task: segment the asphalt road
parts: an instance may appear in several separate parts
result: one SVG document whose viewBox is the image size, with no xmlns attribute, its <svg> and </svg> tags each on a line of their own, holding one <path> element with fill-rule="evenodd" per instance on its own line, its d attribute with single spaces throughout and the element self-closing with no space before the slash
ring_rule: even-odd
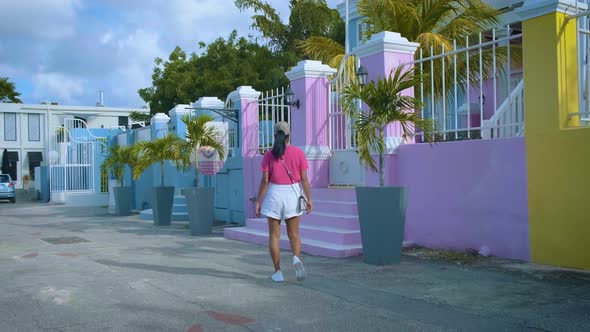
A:
<svg viewBox="0 0 590 332">
<path fill-rule="evenodd" d="M 0 331 L 339 331 L 590 331 L 590 274 L 554 271 L 539 272 L 522 263 L 492 259 L 470 264 L 434 260 L 406 255 L 400 265 L 381 267 L 365 265 L 359 257 L 339 260 L 307 256 L 303 257 L 310 278 L 296 283 L 288 252 L 283 252 L 282 262 L 287 282 L 280 284 L 270 282 L 272 267 L 265 247 L 223 239 L 219 226 L 210 237 L 191 237 L 183 224 L 175 224 L 169 227 L 155 227 L 137 217 L 116 217 L 107 215 L 106 208 L 69 208 L 32 202 L 21 198 L 17 204 L 0 203 Z"/>
</svg>

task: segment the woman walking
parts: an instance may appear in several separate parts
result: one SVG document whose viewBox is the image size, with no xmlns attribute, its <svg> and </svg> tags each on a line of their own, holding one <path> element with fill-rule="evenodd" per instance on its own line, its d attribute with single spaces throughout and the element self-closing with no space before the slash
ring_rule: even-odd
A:
<svg viewBox="0 0 590 332">
<path fill-rule="evenodd" d="M 278 122 L 275 126 L 273 148 L 265 153 L 262 162 L 262 178 L 256 203 L 256 216 L 264 215 L 268 218 L 269 240 L 269 249 L 275 271 L 271 278 L 274 282 L 281 282 L 285 280 L 280 267 L 280 221 L 285 219 L 291 249 L 293 254 L 293 263 L 297 280 L 305 280 L 306 274 L 300 257 L 301 247 L 301 241 L 299 235 L 300 216 L 305 212 L 310 213 L 313 207 L 311 199 L 310 188 L 307 173 L 308 166 L 304 152 L 300 149 L 289 144 L 290 140 L 290 128 L 287 122 Z M 304 195 L 302 193 L 301 187 L 303 187 Z"/>
</svg>

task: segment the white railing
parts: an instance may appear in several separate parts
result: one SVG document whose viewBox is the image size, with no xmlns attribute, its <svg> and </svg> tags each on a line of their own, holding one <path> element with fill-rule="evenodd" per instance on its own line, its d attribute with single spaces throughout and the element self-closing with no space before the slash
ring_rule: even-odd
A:
<svg viewBox="0 0 590 332">
<path fill-rule="evenodd" d="M 228 128 L 228 145 L 227 158 L 236 156 L 236 152 L 239 147 L 240 142 L 238 134 L 239 132 L 238 127 L 239 125 L 238 120 L 239 116 L 237 115 L 239 111 L 235 104 L 234 100 L 228 96 L 225 101 L 224 106 L 225 110 L 231 110 L 236 112 L 236 118 L 234 123 L 230 122 Z"/>
<path fill-rule="evenodd" d="M 285 101 L 285 87 L 274 89 L 262 93 L 258 101 L 259 113 L 259 145 L 258 149 L 260 154 L 262 154 L 272 147 L 274 143 L 274 124 L 281 121 L 291 123 L 290 114 L 290 106 Z"/>
<path fill-rule="evenodd" d="M 329 80 L 328 116 L 329 126 L 329 146 L 332 151 L 356 149 L 357 144 L 352 120 L 344 114 L 340 99 L 340 96 L 345 86 L 349 85 L 355 78 L 355 72 L 358 67 L 358 59 L 352 54 L 346 54 L 342 60 L 338 72 L 333 78 Z M 352 70 L 348 67 L 354 65 Z"/>
<path fill-rule="evenodd" d="M 501 9 L 513 6 L 513 5 L 524 2 L 524 0 L 484 0 L 482 1 L 493 7 L 497 9 Z"/>
<path fill-rule="evenodd" d="M 428 56 L 424 56 L 425 50 L 420 48 L 418 59 L 407 64 L 416 68 L 418 72 L 426 74 L 426 78 L 415 91 L 424 106 L 421 111 L 421 117 L 433 120 L 436 140 L 449 140 L 481 138 L 482 123 L 489 119 L 499 110 L 498 106 L 507 100 L 509 109 L 513 107 L 510 96 L 522 74 L 522 70 L 509 65 L 507 59 L 513 59 L 515 50 L 513 44 L 521 45 L 522 33 L 517 33 L 509 25 L 502 29 L 494 29 L 485 34 L 479 33 L 476 43 L 466 37 L 461 46 L 457 41 L 453 42 L 452 50 L 446 51 L 444 44 L 437 55 L 431 46 Z M 417 133 L 417 141 L 425 141 L 421 133 Z M 436 74 L 431 74 L 431 68 L 437 68 Z M 513 101 L 523 103 L 524 99 L 520 98 Z M 517 108 L 524 109 L 522 104 Z"/>
<path fill-rule="evenodd" d="M 524 135 L 524 80 L 521 79 L 517 86 L 512 92 L 509 98 L 504 101 L 492 117 L 488 120 L 484 120 L 483 124 L 482 135 L 482 139 L 504 138 Z"/>
<path fill-rule="evenodd" d="M 83 120 L 75 119 L 65 119 L 63 126 L 58 127 L 49 147 L 50 184 L 51 192 L 62 192 L 67 194 L 74 193 L 95 193 L 95 171 L 97 167 L 95 164 L 95 154 L 97 148 L 102 149 L 106 141 L 106 137 L 99 137 L 94 135 L 87 129 L 87 125 Z"/>
<path fill-rule="evenodd" d="M 577 118 L 579 119 L 574 126 L 590 126 L 590 63 L 589 59 L 590 53 L 590 11 L 588 11 L 588 6 L 587 1 L 576 1 L 576 11 L 580 14 L 570 16 L 568 20 L 576 19 L 578 34 L 577 44 L 578 46 L 578 61 L 579 105 L 579 111 L 568 115 L 569 118 Z"/>
</svg>

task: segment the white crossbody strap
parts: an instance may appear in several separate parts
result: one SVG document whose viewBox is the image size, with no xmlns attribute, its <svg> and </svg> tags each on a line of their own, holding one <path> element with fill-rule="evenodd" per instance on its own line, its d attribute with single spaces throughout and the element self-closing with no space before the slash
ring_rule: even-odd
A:
<svg viewBox="0 0 590 332">
<path fill-rule="evenodd" d="M 295 184 L 294 179 L 291 173 L 285 163 L 282 157 L 280 159 L 291 181 L 291 186 L 294 191 L 295 192 L 298 199 L 299 199 L 299 196 L 303 196 L 306 201 L 308 201 L 307 200 L 303 194 L 295 189 Z"/>
</svg>

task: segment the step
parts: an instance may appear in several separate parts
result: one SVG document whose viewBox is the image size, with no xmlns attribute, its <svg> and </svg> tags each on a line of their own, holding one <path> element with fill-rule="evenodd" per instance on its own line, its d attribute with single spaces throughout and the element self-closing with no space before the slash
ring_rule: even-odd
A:
<svg viewBox="0 0 590 332">
<path fill-rule="evenodd" d="M 300 236 L 306 239 L 323 241 L 331 243 L 352 245 L 361 243 L 361 239 L 360 230 L 354 230 L 322 226 L 312 225 L 300 224 Z M 255 218 L 246 220 L 246 228 L 262 232 L 268 232 L 268 223 L 266 219 L 262 218 Z M 281 234 L 285 235 L 287 234 L 286 223 L 282 222 L 281 225 Z"/>
<path fill-rule="evenodd" d="M 307 254 L 318 256 L 336 258 L 341 258 L 362 255 L 362 247 L 360 243 L 357 245 L 344 245 L 331 243 L 323 241 L 309 239 L 302 236 L 302 251 Z M 265 232 L 244 227 L 237 227 L 233 228 L 224 228 L 224 236 L 229 239 L 237 240 L 251 243 L 255 243 L 263 245 L 268 245 L 268 232 Z M 288 238 L 286 234 L 282 234 L 281 236 L 280 245 L 282 249 L 290 249 Z"/>
<path fill-rule="evenodd" d="M 320 200 L 314 198 L 314 205 L 313 207 L 315 211 L 321 212 L 325 212 L 329 213 L 332 212 L 336 212 L 344 214 L 358 215 L 357 203 L 355 202 L 342 201 L 332 200 Z"/>
<path fill-rule="evenodd" d="M 175 202 L 173 206 L 173 212 L 178 213 L 187 213 L 187 205 L 185 204 L 178 204 Z"/>
<path fill-rule="evenodd" d="M 173 212 L 171 218 L 172 221 L 188 221 L 189 219 L 188 213 L 184 212 Z M 153 220 L 153 213 L 152 209 L 147 209 L 149 210 L 144 210 L 140 212 L 140 219 L 147 220 Z"/>
<path fill-rule="evenodd" d="M 301 221 L 301 225 L 311 225 L 329 227 L 351 230 L 359 230 L 360 228 L 358 216 L 354 215 L 340 213 L 315 211 L 310 214 L 302 216 Z"/>
<path fill-rule="evenodd" d="M 175 195 L 174 198 L 174 204 L 185 204 L 186 206 L 186 197 L 183 195 Z"/>
<path fill-rule="evenodd" d="M 356 202 L 356 192 L 354 188 L 314 188 L 310 191 L 312 191 L 312 197 L 314 201 L 317 200 L 339 201 L 346 202 Z"/>
</svg>

